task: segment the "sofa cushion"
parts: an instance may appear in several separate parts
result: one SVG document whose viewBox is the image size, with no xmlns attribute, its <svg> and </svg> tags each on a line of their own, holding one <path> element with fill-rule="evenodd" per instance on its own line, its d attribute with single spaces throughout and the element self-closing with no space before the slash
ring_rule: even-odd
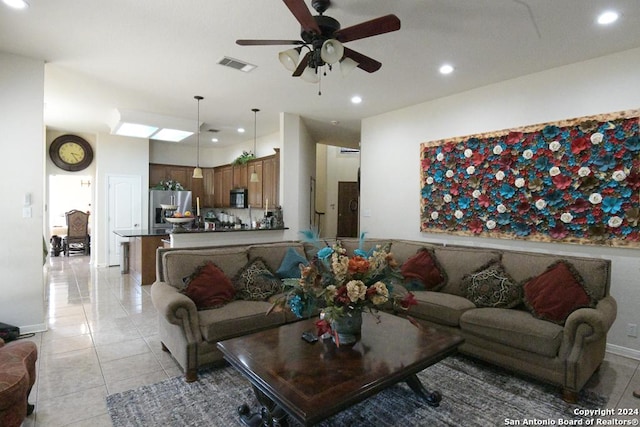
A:
<svg viewBox="0 0 640 427">
<path fill-rule="evenodd" d="M 540 275 L 527 281 L 524 285 L 524 302 L 535 317 L 563 325 L 570 313 L 579 308 L 593 306 L 592 299 L 583 287 L 580 275 L 574 270 L 570 264 L 564 261 L 558 261 Z"/>
<path fill-rule="evenodd" d="M 216 266 L 222 270 L 228 277 L 233 277 L 247 263 L 248 259 L 246 248 L 242 247 L 238 248 L 193 249 L 178 250 L 165 252 L 162 256 L 163 264 L 163 277 L 171 286 L 181 289 L 185 286 L 183 280 L 194 272 L 197 267 L 208 261 L 215 262 Z"/>
<path fill-rule="evenodd" d="M 235 300 L 220 308 L 201 311 L 198 312 L 199 321 L 201 333 L 204 339 L 209 342 L 214 342 L 234 337 L 251 333 L 284 323 L 285 315 L 281 312 L 273 312 L 265 315 L 271 306 L 269 302 Z"/>
<path fill-rule="evenodd" d="M 279 242 L 273 243 L 251 245 L 248 249 L 249 260 L 252 260 L 256 258 L 261 258 L 269 269 L 275 272 L 279 267 L 290 248 L 294 248 L 298 253 L 304 256 L 304 247 L 301 243 L 291 242 Z"/>
<path fill-rule="evenodd" d="M 418 250 L 425 248 L 432 250 L 435 246 L 435 245 L 423 242 L 419 242 L 403 240 L 393 240 L 391 248 L 391 252 L 395 260 L 401 265 L 407 260 L 418 252 Z"/>
<path fill-rule="evenodd" d="M 583 279 L 583 284 L 588 293 L 594 298 L 598 300 L 609 294 L 610 274 L 611 260 L 590 258 L 562 256 L 562 258 L 571 264 Z M 515 251 L 505 251 L 502 256 L 502 262 L 506 270 L 516 282 L 523 282 L 542 273 L 551 265 L 559 259 L 558 255 Z"/>
<path fill-rule="evenodd" d="M 230 279 L 216 265 L 211 262 L 207 262 L 198 268 L 186 281 L 186 287 L 182 292 L 194 301 L 198 310 L 220 307 L 234 299 L 236 292 Z"/>
<path fill-rule="evenodd" d="M 466 297 L 478 307 L 513 308 L 522 302 L 522 286 L 514 281 L 504 270 L 503 265 L 499 262 L 494 262 L 489 265 L 484 267 L 473 273 L 465 276 L 462 281 L 463 285 L 466 290 Z"/>
<path fill-rule="evenodd" d="M 438 247 L 434 249 L 435 256 L 447 275 L 447 283 L 440 291 L 461 296 L 465 296 L 465 290 L 462 285 L 462 277 L 473 272 L 493 261 L 500 260 L 500 252 L 484 249 L 450 246 L 444 247 Z"/>
<path fill-rule="evenodd" d="M 233 280 L 234 285 L 238 293 L 238 298 L 250 301 L 264 301 L 271 296 L 283 290 L 282 283 L 266 265 L 262 258 L 255 258 L 246 264 L 237 274 Z"/>
<path fill-rule="evenodd" d="M 308 260 L 300 253 L 303 251 L 299 251 L 292 247 L 289 247 L 286 252 L 284 257 L 280 265 L 276 271 L 276 275 L 281 279 L 290 278 L 301 278 L 300 264 L 305 265 L 305 266 L 309 264 Z"/>
<path fill-rule="evenodd" d="M 563 327 L 556 324 L 535 318 L 527 311 L 514 309 L 494 308 L 478 308 L 463 312 L 460 321 L 461 331 L 483 338 L 491 342 L 495 342 L 548 357 L 553 357 L 557 355 L 563 337 Z"/>
<path fill-rule="evenodd" d="M 439 289 L 446 284 L 446 276 L 436 259 L 432 251 L 425 248 L 421 248 L 411 257 L 404 262 L 400 269 L 402 275 L 404 279 L 404 286 L 409 290 L 429 290 L 434 291 Z"/>
<path fill-rule="evenodd" d="M 449 326 L 459 326 L 460 316 L 466 311 L 475 308 L 475 305 L 467 299 L 459 296 L 440 292 L 426 291 L 415 291 L 413 292 L 418 304 L 411 307 L 408 314 L 413 317 Z"/>
</svg>

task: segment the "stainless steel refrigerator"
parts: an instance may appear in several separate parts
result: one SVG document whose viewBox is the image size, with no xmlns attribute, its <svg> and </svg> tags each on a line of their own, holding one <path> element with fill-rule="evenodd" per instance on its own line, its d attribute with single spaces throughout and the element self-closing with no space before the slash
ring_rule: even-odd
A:
<svg viewBox="0 0 640 427">
<path fill-rule="evenodd" d="M 177 191 L 155 190 L 150 190 L 149 203 L 149 226 L 151 230 L 164 229 L 171 228 L 171 225 L 163 221 L 163 210 L 161 205 L 177 205 L 179 212 L 183 213 L 186 211 L 193 211 L 192 200 L 192 191 Z"/>
</svg>

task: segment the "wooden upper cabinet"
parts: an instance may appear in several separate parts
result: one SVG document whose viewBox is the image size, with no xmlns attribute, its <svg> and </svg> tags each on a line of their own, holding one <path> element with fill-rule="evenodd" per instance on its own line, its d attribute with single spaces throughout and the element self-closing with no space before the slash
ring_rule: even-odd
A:
<svg viewBox="0 0 640 427">
<path fill-rule="evenodd" d="M 233 175 L 234 173 L 232 165 L 227 165 L 214 168 L 214 207 L 230 207 L 230 191 L 233 187 Z"/>
<path fill-rule="evenodd" d="M 253 160 L 243 165 L 234 166 L 230 164 L 213 168 L 203 168 L 203 179 L 192 179 L 193 166 L 184 166 L 160 164 L 149 164 L 149 184 L 152 188 L 162 181 L 171 179 L 180 182 L 185 189 L 192 192 L 193 207 L 196 208 L 196 199 L 200 197 L 200 207 L 230 208 L 230 190 L 234 188 L 248 188 L 248 203 L 254 208 L 264 208 L 266 199 L 270 200 L 268 206 L 273 207 L 279 204 L 279 149 L 275 149 L 277 154 Z M 251 174 L 254 170 L 258 174 L 259 182 L 253 183 L 249 181 Z"/>
<path fill-rule="evenodd" d="M 242 165 L 237 165 L 233 166 L 233 188 L 248 188 L 248 179 L 247 172 L 248 168 L 246 163 Z"/>
<path fill-rule="evenodd" d="M 272 156 L 263 159 L 263 168 L 262 172 L 263 182 L 263 198 L 265 205 L 267 200 L 269 207 L 273 207 L 279 204 L 279 155 Z"/>
<path fill-rule="evenodd" d="M 215 191 L 215 173 L 213 168 L 203 168 L 203 199 L 200 200 L 204 207 L 211 207 L 215 206 L 215 201 L 214 197 Z"/>
<path fill-rule="evenodd" d="M 250 178 L 254 170 L 258 177 L 259 182 L 251 182 L 249 179 L 248 186 L 248 204 L 253 208 L 261 208 L 263 205 L 263 161 L 260 159 L 248 162 L 248 170 L 247 170 L 249 178 Z"/>
</svg>

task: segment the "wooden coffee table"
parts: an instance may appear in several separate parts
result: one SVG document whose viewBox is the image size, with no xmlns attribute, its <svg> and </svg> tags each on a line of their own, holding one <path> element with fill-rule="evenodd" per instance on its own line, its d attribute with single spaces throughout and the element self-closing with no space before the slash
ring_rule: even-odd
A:
<svg viewBox="0 0 640 427">
<path fill-rule="evenodd" d="M 223 341 L 217 344 L 227 361 L 249 379 L 262 408 L 260 412 L 252 414 L 246 404 L 239 407 L 238 411 L 244 424 L 250 426 L 274 426 L 287 425 L 287 416 L 306 426 L 315 424 L 403 380 L 430 405 L 437 407 L 442 397 L 438 391 L 428 391 L 420 382 L 416 374 L 455 352 L 464 339 L 455 335 L 429 328 L 418 328 L 406 319 L 379 312 L 379 321 L 373 314 L 365 313 L 363 317 L 362 337 L 355 345 L 337 347 L 331 339 L 309 343 L 300 338 L 302 333 L 308 331 L 315 332 L 315 319 L 301 321 L 249 335 Z"/>
</svg>

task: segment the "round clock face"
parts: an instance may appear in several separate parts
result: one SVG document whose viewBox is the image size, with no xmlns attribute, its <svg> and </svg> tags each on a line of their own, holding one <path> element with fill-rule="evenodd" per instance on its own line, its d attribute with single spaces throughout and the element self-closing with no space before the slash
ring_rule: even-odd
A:
<svg viewBox="0 0 640 427">
<path fill-rule="evenodd" d="M 79 171 L 84 169 L 90 165 L 93 159 L 93 151 L 89 143 L 81 137 L 74 135 L 64 135 L 55 139 L 52 143 L 49 151 L 51 159 L 55 165 L 64 170 L 71 171 Z"/>
</svg>

